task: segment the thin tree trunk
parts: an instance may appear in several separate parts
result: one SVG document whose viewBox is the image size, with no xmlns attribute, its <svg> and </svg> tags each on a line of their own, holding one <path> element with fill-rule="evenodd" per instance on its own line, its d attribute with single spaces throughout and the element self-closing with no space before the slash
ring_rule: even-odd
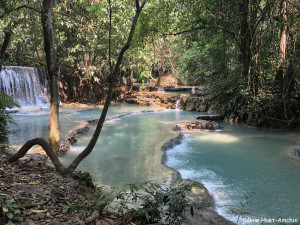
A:
<svg viewBox="0 0 300 225">
<path fill-rule="evenodd" d="M 11 25 L 13 21 L 10 21 L 10 22 L 5 30 L 5 37 L 1 48 L 0 55 L 0 59 L 5 59 L 6 51 L 9 45 L 11 39 L 12 33 L 11 29 Z"/>
<path fill-rule="evenodd" d="M 96 143 L 101 132 L 110 103 L 112 96 L 113 90 L 117 76 L 119 73 L 119 68 L 121 64 L 124 54 L 127 50 L 130 47 L 136 26 L 139 16 L 146 2 L 146 0 L 143 1 L 142 5 L 140 5 L 139 0 L 136 0 L 136 13 L 134 19 L 133 18 L 131 29 L 126 43 L 121 50 L 118 57 L 117 62 L 113 71 L 111 74 L 110 78 L 111 78 L 108 95 L 107 96 L 100 118 L 93 136 L 88 145 L 74 160 L 68 167 L 68 171 L 74 171 L 83 159 L 89 155 L 93 149 Z"/>
<path fill-rule="evenodd" d="M 172 58 L 171 50 L 169 50 L 169 56 L 168 56 L 171 67 L 172 73 L 176 80 L 178 81 L 179 85 L 183 84 L 182 80 L 181 79 L 177 74 L 177 71 L 174 65 Z"/>
<path fill-rule="evenodd" d="M 49 128 L 49 142 L 54 152 L 57 154 L 59 143 L 59 130 L 58 126 L 59 120 L 59 99 L 58 78 L 60 73 L 58 64 L 56 58 L 55 52 L 55 48 L 53 34 L 53 28 L 51 20 L 53 0 L 44 0 L 43 3 L 42 14 L 41 19 L 43 28 L 44 40 L 44 48 L 46 56 L 48 76 L 49 76 L 50 88 L 50 118 L 48 126 Z"/>
<path fill-rule="evenodd" d="M 288 30 L 287 21 L 287 1 L 285 0 L 281 0 L 280 5 L 280 15 L 281 31 L 281 35 L 279 44 L 280 48 L 280 52 L 279 65 L 277 72 L 276 78 L 281 87 L 281 90 L 284 91 L 284 86 L 285 70 L 284 72 L 286 65 L 286 59 L 287 39 Z"/>
<path fill-rule="evenodd" d="M 109 6 L 109 22 L 110 20 L 109 25 L 109 61 L 110 73 L 112 73 L 112 69 L 111 54 L 111 41 L 112 25 L 112 11 L 111 4 L 111 0 L 108 0 Z"/>
<path fill-rule="evenodd" d="M 249 71 L 250 67 L 251 55 L 251 43 L 250 22 L 250 11 L 249 7 L 250 3 L 250 0 L 243 0 L 240 6 L 241 16 L 240 30 L 241 40 L 241 51 L 243 70 L 243 77 L 248 77 L 248 83 L 250 83 L 250 76 Z"/>
</svg>

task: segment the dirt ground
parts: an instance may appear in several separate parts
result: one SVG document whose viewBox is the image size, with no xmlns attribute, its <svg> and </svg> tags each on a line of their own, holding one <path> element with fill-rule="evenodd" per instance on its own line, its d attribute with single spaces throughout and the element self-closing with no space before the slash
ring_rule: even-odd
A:
<svg viewBox="0 0 300 225">
<path fill-rule="evenodd" d="M 0 201 L 1 205 L 0 212 L 0 224 L 6 224 L 10 222 L 14 224 L 58 224 L 100 224 L 104 225 L 125 224 L 129 224 L 133 218 L 127 217 L 122 217 L 103 211 L 105 196 L 101 192 L 101 188 L 95 188 L 92 183 L 87 173 L 79 172 L 76 176 L 66 178 L 57 173 L 54 168 L 46 165 L 46 156 L 39 154 L 29 155 L 16 162 L 11 164 L 6 161 L 8 150 L 0 150 Z"/>
</svg>

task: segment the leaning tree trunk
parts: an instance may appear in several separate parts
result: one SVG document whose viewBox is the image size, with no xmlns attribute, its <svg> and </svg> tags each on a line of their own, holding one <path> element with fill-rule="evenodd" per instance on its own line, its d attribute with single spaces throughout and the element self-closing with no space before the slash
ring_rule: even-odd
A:
<svg viewBox="0 0 300 225">
<path fill-rule="evenodd" d="M 31 147 L 36 144 L 41 145 L 53 163 L 58 172 L 65 176 L 72 173 L 77 167 L 83 159 L 89 155 L 93 149 L 96 143 L 101 132 L 110 103 L 112 96 L 114 86 L 117 79 L 117 75 L 119 74 L 119 68 L 121 64 L 124 54 L 130 46 L 131 44 L 137 22 L 140 14 L 146 2 L 146 0 L 143 1 L 142 5 L 140 5 L 139 0 L 135 0 L 136 4 L 136 13 L 132 23 L 131 29 L 126 43 L 121 50 L 118 57 L 117 62 L 113 71 L 110 76 L 111 80 L 109 88 L 109 92 L 106 98 L 105 104 L 103 109 L 95 131 L 92 138 L 89 143 L 87 147 L 74 159 L 67 169 L 62 165 L 60 161 L 54 153 L 50 145 L 45 139 L 41 138 L 37 138 L 27 141 L 17 153 L 12 156 L 8 159 L 9 162 L 13 162 L 24 156 Z M 49 1 L 45 0 L 44 3 Z"/>
<path fill-rule="evenodd" d="M 143 1 L 142 5 L 140 5 L 139 0 L 136 0 L 136 11 L 134 19 L 133 18 L 131 29 L 127 41 L 121 50 L 118 56 L 117 62 L 113 71 L 111 74 L 110 79 L 110 83 L 109 90 L 105 103 L 104 107 L 99 120 L 95 131 L 92 138 L 89 143 L 87 147 L 79 154 L 69 166 L 68 169 L 70 171 L 74 171 L 82 160 L 90 154 L 94 147 L 96 143 L 101 132 L 110 103 L 110 102 L 112 98 L 113 91 L 117 76 L 119 73 L 119 68 L 121 64 L 124 54 L 127 51 L 131 44 L 139 16 L 146 2 L 146 0 Z"/>
<path fill-rule="evenodd" d="M 59 143 L 59 130 L 58 126 L 59 120 L 59 105 L 58 78 L 60 73 L 58 64 L 56 59 L 55 52 L 54 40 L 53 35 L 53 28 L 51 20 L 53 0 L 43 0 L 43 6 L 41 19 L 43 27 L 44 41 L 44 48 L 46 56 L 48 76 L 49 76 L 50 90 L 50 118 L 48 126 L 49 128 L 49 142 L 55 154 L 57 154 Z"/>
</svg>

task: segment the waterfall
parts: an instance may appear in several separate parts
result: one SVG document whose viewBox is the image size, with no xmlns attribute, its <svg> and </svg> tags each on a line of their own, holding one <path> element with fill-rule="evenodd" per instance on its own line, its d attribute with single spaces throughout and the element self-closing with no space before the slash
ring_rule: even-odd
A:
<svg viewBox="0 0 300 225">
<path fill-rule="evenodd" d="M 40 106 L 49 103 L 48 92 L 48 82 L 46 77 L 46 73 L 44 68 L 21 67 L 17 66 L 7 66 L 2 68 L 0 72 L 0 92 L 8 95 L 12 97 L 15 102 L 21 106 Z"/>
<path fill-rule="evenodd" d="M 176 110 L 180 110 L 180 108 L 181 98 L 179 96 L 179 98 L 176 102 L 176 107 L 175 108 Z"/>
<path fill-rule="evenodd" d="M 163 86 L 160 86 L 158 89 L 158 91 L 165 91 Z"/>
</svg>

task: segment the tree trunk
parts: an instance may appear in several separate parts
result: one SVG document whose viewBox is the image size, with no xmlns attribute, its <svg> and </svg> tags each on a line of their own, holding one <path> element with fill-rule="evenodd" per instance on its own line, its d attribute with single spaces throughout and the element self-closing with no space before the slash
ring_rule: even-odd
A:
<svg viewBox="0 0 300 225">
<path fill-rule="evenodd" d="M 250 23 L 249 19 L 250 15 L 249 7 L 250 1 L 248 0 L 243 0 L 240 6 L 241 16 L 240 30 L 241 42 L 241 51 L 243 70 L 243 74 L 244 78 L 249 76 L 249 72 L 251 56 L 251 50 L 250 48 L 251 44 Z"/>
<path fill-rule="evenodd" d="M 11 29 L 11 25 L 13 21 L 10 21 L 10 22 L 7 27 L 4 33 L 5 33 L 5 37 L 1 48 L 0 55 L 0 60 L 3 59 L 5 59 L 6 51 L 9 45 L 11 39 L 12 33 Z"/>
<path fill-rule="evenodd" d="M 276 76 L 276 80 L 277 80 L 279 85 L 282 92 L 284 92 L 285 87 L 284 86 L 286 64 L 286 59 L 287 39 L 288 28 L 287 23 L 287 1 L 285 0 L 281 0 L 280 5 L 280 21 L 281 25 L 280 32 L 281 32 L 279 45 L 280 47 L 279 54 L 280 52 L 279 65 Z"/>
<path fill-rule="evenodd" d="M 46 56 L 48 76 L 49 76 L 50 96 L 50 118 L 48 126 L 49 128 L 49 142 L 54 152 L 57 154 L 59 143 L 59 130 L 58 126 L 59 120 L 59 99 L 58 78 L 60 73 L 58 64 L 56 59 L 55 52 L 55 48 L 53 34 L 53 28 L 51 20 L 53 0 L 43 0 L 43 6 L 41 19 L 43 28 L 44 40 L 44 48 Z"/>
<path fill-rule="evenodd" d="M 172 57 L 171 50 L 169 50 L 169 54 L 168 56 L 171 67 L 172 73 L 175 78 L 178 82 L 179 85 L 182 85 L 183 83 L 183 82 L 179 76 L 177 75 L 177 71 L 173 62 Z"/>
<path fill-rule="evenodd" d="M 88 156 L 90 154 L 94 147 L 96 143 L 101 132 L 110 103 L 115 83 L 117 79 L 117 75 L 119 74 L 119 68 L 121 64 L 124 54 L 127 50 L 130 47 L 136 26 L 139 16 L 146 2 L 146 0 L 143 1 L 142 5 L 140 5 L 139 0 L 136 0 L 136 12 L 134 18 L 132 22 L 131 29 L 126 43 L 121 50 L 118 56 L 117 62 L 113 71 L 110 76 L 111 82 L 110 80 L 109 91 L 102 112 L 95 131 L 92 138 L 89 143 L 87 147 L 79 154 L 69 166 L 67 170 L 71 172 L 75 170 L 82 160 Z"/>
<path fill-rule="evenodd" d="M 57 171 L 61 173 L 63 176 L 67 175 L 67 171 L 66 170 L 56 155 L 52 149 L 52 148 L 48 142 L 43 138 L 33 138 L 35 139 L 28 140 L 21 148 L 17 153 L 11 156 L 8 160 L 11 163 L 23 157 L 28 151 L 32 146 L 36 145 L 40 145 L 44 150 L 54 165 Z"/>
</svg>

